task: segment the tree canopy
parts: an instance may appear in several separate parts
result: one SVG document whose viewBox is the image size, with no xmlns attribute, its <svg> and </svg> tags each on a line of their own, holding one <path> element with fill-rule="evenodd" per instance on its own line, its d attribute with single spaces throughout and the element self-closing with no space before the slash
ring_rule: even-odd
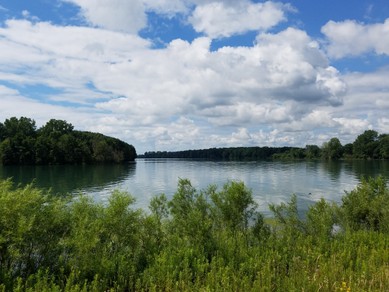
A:
<svg viewBox="0 0 389 292">
<path fill-rule="evenodd" d="M 9 165 L 38 164 L 81 164 L 104 163 L 117 163 L 129 161 L 133 161 L 136 157 L 136 152 L 134 147 L 118 139 L 97 133 L 74 130 L 73 125 L 63 120 L 52 119 L 38 130 L 34 120 L 24 117 L 19 118 L 14 117 L 6 119 L 4 123 L 0 123 L 0 164 Z"/>
</svg>

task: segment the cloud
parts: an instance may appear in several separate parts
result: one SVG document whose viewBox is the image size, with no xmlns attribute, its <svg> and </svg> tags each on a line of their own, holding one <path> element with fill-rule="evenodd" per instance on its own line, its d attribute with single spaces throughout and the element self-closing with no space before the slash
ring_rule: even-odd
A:
<svg viewBox="0 0 389 292">
<path fill-rule="evenodd" d="M 80 16 L 88 23 L 94 26 L 116 31 L 121 31 L 131 33 L 136 33 L 147 25 L 147 18 L 143 1 L 139 0 L 130 0 L 132 1 L 124 0 L 63 0 L 63 1 L 72 3 L 80 7 Z"/>
<path fill-rule="evenodd" d="M 389 110 L 388 94 L 389 90 L 389 85 L 387 81 L 389 77 L 389 67 L 384 67 L 377 71 L 364 73 L 360 72 L 359 73 L 355 72 L 344 75 L 345 82 L 348 84 L 350 89 L 345 101 L 345 106 L 344 110 L 348 110 L 350 106 L 355 115 L 361 115 L 365 116 L 369 113 L 372 115 L 376 114 L 379 115 Z"/>
<path fill-rule="evenodd" d="M 96 76 L 94 83 L 107 90 L 123 97 L 98 104 L 99 108 L 121 113 L 126 112 L 139 115 L 148 112 L 156 117 L 148 121 L 168 119 L 170 115 L 197 114 L 217 123 L 219 112 L 222 117 L 229 113 L 233 116 L 232 123 L 240 119 L 242 122 L 259 120 L 262 112 L 274 121 L 288 119 L 285 109 L 275 109 L 287 104 L 291 100 L 301 103 L 340 105 L 345 88 L 335 69 L 326 65 L 326 60 L 319 50 L 313 46 L 308 36 L 297 30 L 289 30 L 276 35 L 264 36 L 255 47 L 238 48 L 226 47 L 211 53 L 209 46 L 211 41 L 207 38 L 199 38 L 191 43 L 181 40 L 172 41 L 166 49 L 142 51 L 135 55 L 131 62 L 111 66 L 111 74 Z M 287 37 L 294 39 L 301 37 L 305 44 L 295 40 L 296 46 L 287 44 Z"/>
<path fill-rule="evenodd" d="M 260 34 L 257 38 L 257 46 L 253 47 L 262 55 L 262 67 L 267 69 L 265 77 L 269 83 L 268 87 L 273 87 L 275 95 L 282 99 L 282 97 L 299 101 L 312 102 L 320 102 L 325 101 L 333 105 L 338 105 L 342 103 L 341 97 L 347 90 L 346 86 L 339 76 L 338 71 L 333 67 L 328 65 L 328 60 L 320 49 L 318 44 L 314 41 L 303 31 L 293 28 L 289 28 L 276 34 Z"/>
<path fill-rule="evenodd" d="M 372 126 L 369 122 L 369 121 L 363 119 L 349 118 L 334 118 L 334 121 L 338 122 L 340 125 L 340 133 L 344 134 L 343 135 L 343 136 L 348 135 L 352 137 L 356 137 L 358 135 L 362 133 L 366 130 L 372 128 Z"/>
<path fill-rule="evenodd" d="M 389 118 L 383 117 L 378 120 L 378 125 L 377 130 L 381 133 L 389 133 Z"/>
<path fill-rule="evenodd" d="M 23 10 L 22 13 L 23 18 L 28 19 L 32 21 L 38 22 L 39 20 L 39 18 L 30 14 L 31 13 L 27 10 Z"/>
<path fill-rule="evenodd" d="M 321 31 L 326 36 L 328 44 L 327 47 L 327 51 L 330 56 L 337 59 L 349 56 L 356 56 L 371 52 L 378 54 L 389 55 L 389 30 L 389 18 L 382 23 L 368 24 L 359 23 L 353 20 L 348 20 L 340 22 L 329 21 L 327 24 L 322 27 Z"/>
<path fill-rule="evenodd" d="M 323 108 L 327 113 L 333 124 L 329 127 L 327 132 L 339 133 L 331 136 L 337 136 L 342 138 L 342 143 L 349 143 L 355 140 L 356 136 L 360 134 L 367 129 L 374 129 L 381 133 L 388 133 L 385 122 L 389 108 L 389 104 L 387 94 L 389 87 L 386 81 L 389 77 L 389 68 L 383 68 L 376 71 L 364 73 L 360 72 L 354 72 L 343 75 L 343 81 L 347 84 L 348 88 L 347 94 L 343 98 L 343 105 L 339 107 Z M 309 125 L 311 122 L 307 122 Z"/>
<path fill-rule="evenodd" d="M 78 129 L 82 129 L 85 127 L 85 123 L 91 123 L 91 121 L 99 118 L 99 114 L 89 110 L 88 108 L 76 108 L 68 107 L 46 103 L 43 103 L 37 100 L 23 96 L 19 91 L 2 85 L 0 85 L 0 94 L 1 98 L 0 103 L 0 117 L 2 117 L 1 123 L 7 118 L 14 116 L 19 117 L 23 116 L 33 118 L 36 122 L 38 127 L 43 125 L 52 118 L 66 120 L 77 126 Z"/>
<path fill-rule="evenodd" d="M 148 11 L 153 11 L 160 14 L 165 15 L 172 17 L 176 14 L 181 13 L 185 14 L 189 13 L 191 3 L 189 1 L 177 0 L 143 0 L 143 2 L 145 6 L 145 10 Z"/>
<path fill-rule="evenodd" d="M 236 34 L 241 34 L 250 31 L 265 31 L 286 20 L 285 11 L 290 10 L 290 6 L 268 1 L 263 3 L 253 3 L 249 1 L 224 1 L 216 1 L 197 5 L 190 17 L 189 21 L 197 32 L 201 32 L 212 38 L 216 38 L 229 37 Z"/>
<path fill-rule="evenodd" d="M 48 90 L 40 97 L 29 98 L 30 102 L 51 108 L 46 114 L 39 110 L 33 114 L 46 117 L 57 112 L 61 116 L 69 117 L 74 125 L 80 124 L 81 129 L 97 131 L 129 141 L 137 141 L 143 150 L 150 150 L 148 144 L 169 149 L 190 147 L 203 148 L 221 141 L 232 141 L 244 133 L 236 129 L 246 129 L 254 142 L 258 140 L 255 135 L 263 126 L 271 131 L 275 128 L 282 128 L 286 131 L 296 131 L 301 127 L 292 121 L 301 121 L 317 107 L 332 107 L 341 105 L 346 88 L 345 84 L 336 69 L 330 66 L 318 43 L 313 40 L 303 31 L 292 28 L 276 33 L 260 33 L 252 47 L 223 47 L 215 51 L 210 50 L 211 39 L 207 37 L 198 38 L 191 42 L 179 39 L 171 41 L 166 48 L 152 49 L 149 42 L 135 35 L 88 27 L 58 26 L 44 22 L 32 23 L 26 20 L 9 20 L 0 31 L 0 79 L 17 87 L 42 86 Z M 66 103 L 70 102 L 79 116 L 69 114 Z M 8 105 L 8 116 L 20 112 Z M 283 141 L 281 132 L 273 141 Z M 287 128 L 282 125 L 296 125 L 295 129 Z"/>
<path fill-rule="evenodd" d="M 248 0 L 237 1 L 225 0 L 206 1 L 200 0 L 133 0 L 129 1 L 125 0 L 61 0 L 73 4 L 80 8 L 79 16 L 89 25 L 115 31 L 120 31 L 134 34 L 147 27 L 148 23 L 148 12 L 153 12 L 171 18 L 179 14 L 183 15 L 196 31 L 204 34 L 212 38 L 228 37 L 237 34 L 241 34 L 250 31 L 265 31 L 286 20 L 285 12 L 294 11 L 294 9 L 291 5 L 268 1 L 263 3 L 254 3 Z"/>
<path fill-rule="evenodd" d="M 93 82 L 93 78 L 100 70 L 105 71 L 113 64 L 120 62 L 127 63 L 136 51 L 143 50 L 149 46 L 148 42 L 136 36 L 92 28 L 67 26 L 67 27 L 56 26 L 46 22 L 32 23 L 26 20 L 8 20 L 4 28 L 0 28 L 0 46 L 2 53 L 0 57 L 0 73 L 2 80 L 22 85 L 43 85 L 63 90 L 67 92 L 79 93 L 78 99 L 90 99 L 93 95 L 90 86 Z M 85 94 L 80 94 L 83 88 Z"/>
</svg>

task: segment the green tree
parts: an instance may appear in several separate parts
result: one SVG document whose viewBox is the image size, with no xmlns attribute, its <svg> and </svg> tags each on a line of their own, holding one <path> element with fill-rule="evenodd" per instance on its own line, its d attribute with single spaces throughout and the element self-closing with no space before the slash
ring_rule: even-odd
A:
<svg viewBox="0 0 389 292">
<path fill-rule="evenodd" d="M 18 119 L 15 117 L 11 117 L 13 118 L 7 119 L 5 120 L 4 124 L 4 128 L 6 137 L 13 138 L 13 137 L 22 136 L 35 136 L 36 127 L 35 122 L 35 121 L 29 118 L 23 117 L 22 117 Z"/>
<path fill-rule="evenodd" d="M 335 138 L 332 138 L 327 142 L 324 143 L 322 147 L 322 158 L 330 160 L 334 160 L 339 159 L 342 157 L 343 153 L 343 148 L 338 138 L 334 137 Z"/>
<path fill-rule="evenodd" d="M 353 144 L 353 153 L 355 158 L 370 159 L 375 158 L 378 153 L 377 154 L 377 149 L 379 145 L 378 138 L 378 132 L 377 132 L 373 130 L 367 130 L 362 134 L 357 137 Z"/>
<path fill-rule="evenodd" d="M 305 157 L 308 159 L 315 159 L 320 158 L 321 154 L 321 148 L 316 145 L 306 145 L 305 152 Z"/>
<path fill-rule="evenodd" d="M 63 120 L 51 119 L 44 125 L 44 126 L 39 129 L 39 134 L 43 136 L 49 137 L 54 139 L 58 138 L 63 135 L 71 133 L 73 130 L 73 125 Z"/>
<path fill-rule="evenodd" d="M 6 137 L 6 132 L 4 124 L 0 122 L 0 144 Z"/>
<path fill-rule="evenodd" d="M 351 143 L 349 143 L 343 146 L 343 155 L 346 157 L 352 157 L 353 155 L 353 144 Z"/>
<path fill-rule="evenodd" d="M 1 163 L 5 165 L 14 164 L 18 162 L 17 160 L 18 160 L 17 154 L 15 153 L 13 143 L 12 143 L 10 138 L 7 138 L 1 142 L 0 147 L 0 155 Z"/>
<path fill-rule="evenodd" d="M 36 161 L 35 159 L 36 164 L 47 164 L 51 163 L 49 155 L 50 151 L 51 144 L 49 138 L 41 135 L 37 137 L 35 145 L 36 157 Z"/>
<path fill-rule="evenodd" d="M 35 147 L 36 130 L 35 121 L 31 119 L 24 117 L 18 119 L 15 117 L 9 118 L 11 119 L 6 119 L 2 128 L 2 133 L 3 139 L 0 145 L 0 150 L 1 162 L 4 164 L 31 164 L 35 163 L 35 152 L 34 145 Z"/>
<path fill-rule="evenodd" d="M 379 158 L 385 159 L 389 159 L 389 135 L 387 134 L 382 134 L 381 136 L 380 134 L 378 141 L 379 139 Z"/>
</svg>

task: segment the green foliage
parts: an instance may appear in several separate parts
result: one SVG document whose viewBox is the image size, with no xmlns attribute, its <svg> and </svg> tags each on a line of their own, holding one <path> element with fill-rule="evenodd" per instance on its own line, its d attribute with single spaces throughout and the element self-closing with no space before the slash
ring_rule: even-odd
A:
<svg viewBox="0 0 389 292">
<path fill-rule="evenodd" d="M 59 138 L 63 135 L 68 134 L 72 132 L 74 127 L 69 123 L 65 121 L 62 120 L 50 119 L 44 126 L 39 129 L 39 134 L 46 137 L 54 139 L 58 139 Z"/>
<path fill-rule="evenodd" d="M 381 176 L 375 179 L 371 178 L 367 180 L 363 179 L 361 184 L 357 186 L 357 188 L 350 192 L 346 192 L 346 194 L 342 199 L 342 204 L 339 208 L 343 218 L 345 227 L 354 230 L 367 229 L 376 231 L 389 232 L 389 191 L 386 182 Z"/>
<path fill-rule="evenodd" d="M 0 144 L 0 160 L 4 164 L 31 164 L 35 159 L 35 141 L 36 131 L 35 121 L 21 116 L 20 120 L 14 117 L 5 120 L 3 127 L 2 125 Z"/>
<path fill-rule="evenodd" d="M 366 159 L 371 158 L 369 159 L 376 158 L 378 157 L 377 149 L 379 145 L 378 137 L 378 133 L 376 131 L 372 130 L 367 130 L 362 134 L 357 137 L 353 144 L 353 152 L 355 157 L 358 158 Z"/>
<path fill-rule="evenodd" d="M 322 246 L 325 248 L 328 241 L 338 234 L 340 231 L 338 212 L 338 208 L 337 205 L 327 202 L 323 199 L 322 199 L 310 207 L 306 215 L 306 221 L 304 222 L 306 234 L 311 237 L 313 242 L 318 246 Z"/>
<path fill-rule="evenodd" d="M 66 201 L 43 194 L 41 190 L 34 189 L 31 185 L 11 191 L 11 181 L 1 181 L 0 187 L 0 282 L 6 283 L 17 276 L 26 277 L 36 272 L 42 267 L 49 269 L 53 272 L 59 272 L 60 268 L 60 263 L 56 257 L 61 249 L 60 239 L 66 234 L 68 221 L 66 206 Z"/>
<path fill-rule="evenodd" d="M 316 145 L 306 145 L 305 153 L 305 157 L 308 159 L 317 159 L 321 157 L 321 148 Z"/>
<path fill-rule="evenodd" d="M 343 146 L 343 156 L 346 158 L 352 158 L 353 156 L 353 144 L 351 143 L 349 143 Z"/>
<path fill-rule="evenodd" d="M 379 156 L 380 157 L 384 159 L 389 159 L 389 135 L 387 134 L 383 134 L 379 136 L 379 144 L 378 148 Z"/>
<path fill-rule="evenodd" d="M 246 230 L 256 211 L 257 205 L 253 200 L 251 191 L 241 182 L 232 181 L 226 184 L 225 184 L 221 192 L 213 192 L 211 196 L 212 201 L 214 205 L 215 218 L 221 220 L 220 224 L 224 224 L 232 230 Z"/>
<path fill-rule="evenodd" d="M 325 159 L 332 160 L 336 160 L 342 157 L 343 153 L 343 148 L 338 138 L 331 138 L 328 142 L 324 143 L 322 147 L 322 157 Z"/>
<path fill-rule="evenodd" d="M 19 119 L 13 117 L 0 124 L 0 163 L 5 165 L 16 164 L 71 164 L 94 163 L 115 163 L 133 161 L 136 156 L 136 152 L 133 146 L 114 138 L 95 133 L 76 131 L 73 130 L 73 125 L 65 121 L 52 119 L 36 131 L 35 121 L 31 119 L 23 117 Z"/>
<path fill-rule="evenodd" d="M 337 291 L 346 287 L 354 291 L 387 291 L 389 287 L 389 243 L 388 188 L 382 178 L 365 180 L 354 190 L 346 194 L 340 206 L 321 200 L 312 205 L 304 216 L 298 213 L 297 196 L 292 196 L 289 202 L 270 206 L 276 221 L 270 228 L 261 214 L 256 211 L 256 205 L 249 190 L 240 182 L 229 182 L 219 190 L 215 185 L 198 192 L 187 179 L 179 180 L 177 191 L 169 201 L 164 194 L 151 200 L 149 213 L 133 208 L 134 197 L 126 193 L 115 191 L 106 204 L 97 203 L 87 196 L 80 196 L 76 198 L 58 198 L 30 186 L 14 189 L 10 181 L 0 181 L 0 291 Z M 341 227 L 338 233 L 334 233 L 334 223 Z"/>
</svg>

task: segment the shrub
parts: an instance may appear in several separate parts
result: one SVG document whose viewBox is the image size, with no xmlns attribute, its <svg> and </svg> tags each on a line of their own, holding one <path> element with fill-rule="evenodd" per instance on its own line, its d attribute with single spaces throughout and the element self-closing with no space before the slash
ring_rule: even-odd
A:
<svg viewBox="0 0 389 292">
<path fill-rule="evenodd" d="M 386 232 L 387 234 L 389 231 L 389 191 L 385 180 L 381 177 L 376 178 L 362 179 L 362 181 L 355 189 L 350 192 L 346 192 L 346 194 L 342 199 L 342 203 L 340 207 L 340 214 L 342 218 L 344 227 L 353 230 L 359 230 L 363 229 Z"/>
<path fill-rule="evenodd" d="M 311 206 L 304 217 L 297 212 L 297 197 L 293 195 L 289 203 L 269 206 L 277 222 L 272 230 L 265 224 L 266 220 L 256 209 L 256 205 L 249 190 L 240 182 L 229 182 L 220 190 L 213 186 L 198 192 L 188 180 L 180 180 L 176 194 L 169 201 L 165 195 L 154 198 L 150 204 L 151 214 L 131 208 L 134 200 L 129 194 L 115 191 L 105 206 L 85 196 L 72 199 L 55 197 L 30 186 L 13 189 L 10 181 L 0 182 L 0 291 L 302 291 L 335 291 L 346 286 L 353 291 L 389 291 L 388 264 L 389 260 L 388 203 L 388 190 L 382 177 L 363 181 L 355 190 L 346 194 L 340 207 L 322 200 Z M 333 225 L 340 222 L 345 231 L 335 237 L 332 232 Z"/>
</svg>

